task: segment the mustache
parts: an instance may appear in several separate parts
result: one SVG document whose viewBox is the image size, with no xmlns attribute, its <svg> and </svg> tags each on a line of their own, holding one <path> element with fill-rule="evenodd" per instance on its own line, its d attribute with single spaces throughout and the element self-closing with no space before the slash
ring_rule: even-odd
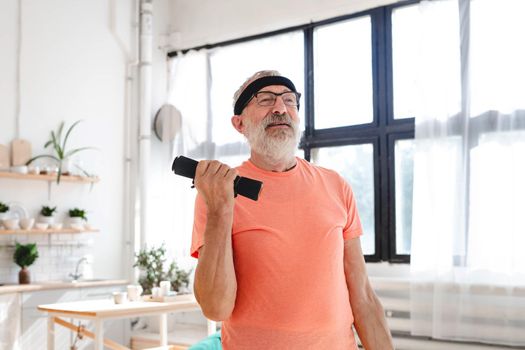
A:
<svg viewBox="0 0 525 350">
<path fill-rule="evenodd" d="M 261 122 L 263 128 L 267 128 L 269 125 L 274 124 L 286 124 L 291 127 L 295 129 L 295 126 L 290 116 L 286 113 L 281 114 L 277 113 L 272 113 L 265 118 L 262 123 Z"/>
</svg>

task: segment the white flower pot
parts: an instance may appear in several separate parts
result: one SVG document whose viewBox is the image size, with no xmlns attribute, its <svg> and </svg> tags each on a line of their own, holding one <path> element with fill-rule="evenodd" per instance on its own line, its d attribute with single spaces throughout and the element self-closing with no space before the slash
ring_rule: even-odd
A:
<svg viewBox="0 0 525 350">
<path fill-rule="evenodd" d="M 47 223 L 49 226 L 53 224 L 54 222 L 54 216 L 43 216 L 41 215 L 38 220 L 38 222 L 43 223 Z"/>
<path fill-rule="evenodd" d="M 68 223 L 69 223 L 69 227 L 75 229 L 84 229 L 84 221 L 82 218 L 78 217 L 70 217 Z"/>
<path fill-rule="evenodd" d="M 72 160 L 68 156 L 68 158 L 63 159 L 61 163 L 61 173 L 65 175 L 72 175 L 73 173 L 74 168 Z"/>
</svg>

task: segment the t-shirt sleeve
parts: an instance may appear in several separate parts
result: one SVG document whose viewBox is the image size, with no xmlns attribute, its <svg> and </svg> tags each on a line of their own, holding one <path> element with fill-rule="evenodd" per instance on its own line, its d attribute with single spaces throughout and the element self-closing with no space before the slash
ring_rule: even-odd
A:
<svg viewBox="0 0 525 350">
<path fill-rule="evenodd" d="M 207 215 L 207 211 L 206 204 L 201 196 L 197 194 L 196 198 L 194 214 L 194 220 L 192 234 L 192 239 L 190 251 L 192 257 L 198 258 L 198 250 L 203 246 L 204 242 L 204 233 L 206 226 Z"/>
<path fill-rule="evenodd" d="M 363 231 L 361 223 L 358 212 L 356 201 L 352 190 L 349 184 L 343 179 L 341 179 L 343 183 L 344 199 L 346 209 L 347 213 L 347 220 L 345 226 L 343 230 L 343 239 L 346 240 L 358 237 L 362 235 Z"/>
</svg>

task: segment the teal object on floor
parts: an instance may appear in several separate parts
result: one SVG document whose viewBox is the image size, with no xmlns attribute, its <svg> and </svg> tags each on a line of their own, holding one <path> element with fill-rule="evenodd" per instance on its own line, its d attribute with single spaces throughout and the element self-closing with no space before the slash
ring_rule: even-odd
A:
<svg viewBox="0 0 525 350">
<path fill-rule="evenodd" d="M 221 336 L 220 331 L 209 336 L 201 341 L 191 346 L 188 350 L 222 350 L 221 340 Z"/>
</svg>

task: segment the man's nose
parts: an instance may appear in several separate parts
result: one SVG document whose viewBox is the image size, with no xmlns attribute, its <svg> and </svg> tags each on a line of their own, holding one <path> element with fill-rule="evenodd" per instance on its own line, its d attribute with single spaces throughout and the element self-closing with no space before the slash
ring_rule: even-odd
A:
<svg viewBox="0 0 525 350">
<path fill-rule="evenodd" d="M 287 112 L 287 109 L 282 96 L 276 96 L 276 100 L 274 105 L 273 108 L 273 113 L 283 114 L 283 113 Z"/>
</svg>

